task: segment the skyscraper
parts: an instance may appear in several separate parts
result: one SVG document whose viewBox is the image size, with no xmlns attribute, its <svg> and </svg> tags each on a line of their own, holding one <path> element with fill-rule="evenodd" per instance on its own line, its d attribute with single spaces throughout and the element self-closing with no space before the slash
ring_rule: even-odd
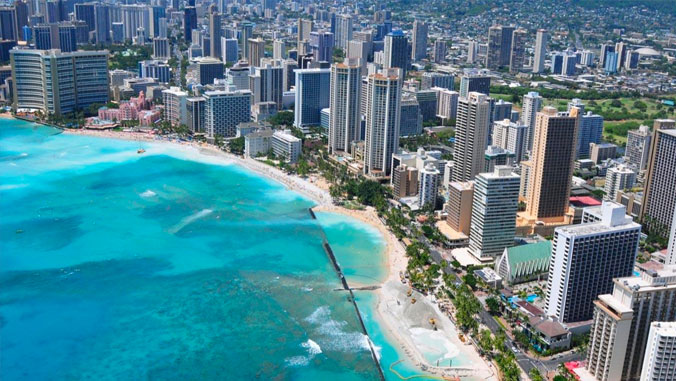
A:
<svg viewBox="0 0 676 381">
<path fill-rule="evenodd" d="M 351 15 L 341 14 L 336 16 L 335 39 L 336 46 L 346 51 L 348 47 L 348 42 L 353 39 L 353 20 Z"/>
<path fill-rule="evenodd" d="M 197 61 L 198 71 L 198 82 L 203 85 L 208 85 L 213 84 L 215 79 L 224 79 L 224 66 L 222 62 L 218 59 L 210 57 L 202 57 Z"/>
<path fill-rule="evenodd" d="M 399 146 L 399 126 L 400 120 L 399 115 L 400 109 L 399 104 L 401 97 L 401 69 L 386 69 L 379 73 L 369 75 L 367 79 L 366 104 L 366 132 L 364 152 L 364 174 L 376 177 L 389 175 L 391 171 L 391 158 Z"/>
<path fill-rule="evenodd" d="M 437 39 L 434 44 L 434 62 L 439 64 L 444 62 L 447 52 L 447 48 L 446 41 L 445 41 L 441 39 Z"/>
<path fill-rule="evenodd" d="M 581 115 L 578 131 L 578 136 L 576 148 L 576 158 L 588 158 L 590 155 L 590 144 L 593 143 L 598 144 L 602 141 L 603 123 L 603 117 L 591 112 L 584 113 L 585 106 L 580 99 L 574 98 L 568 104 L 568 112 L 573 107 L 580 109 Z"/>
<path fill-rule="evenodd" d="M 97 4 L 95 7 L 95 21 L 96 25 L 95 30 L 95 38 L 97 43 L 107 43 L 111 42 L 111 35 L 110 31 L 111 29 L 110 14 L 110 10 L 109 6 L 102 4 Z"/>
<path fill-rule="evenodd" d="M 188 93 L 180 89 L 180 87 L 170 87 L 170 88 L 162 91 L 163 103 L 165 107 L 164 112 L 164 120 L 170 122 L 173 126 L 183 125 L 187 125 L 187 109 L 186 104 L 188 96 Z"/>
<path fill-rule="evenodd" d="M 326 62 L 331 62 L 332 60 L 334 45 L 334 37 L 333 33 L 325 31 L 313 31 L 310 35 L 310 45 L 315 61 Z"/>
<path fill-rule="evenodd" d="M 486 95 L 487 96 L 489 95 L 490 83 L 490 77 L 477 74 L 466 74 L 461 77 L 460 90 L 460 98 L 467 98 L 470 92 L 478 92 Z"/>
<path fill-rule="evenodd" d="M 251 66 L 257 67 L 261 65 L 261 61 L 265 56 L 265 41 L 260 38 L 254 39 L 252 38 L 248 40 L 248 46 L 246 58 L 248 62 Z"/>
<path fill-rule="evenodd" d="M 600 62 L 600 67 L 604 69 L 606 62 L 608 53 L 615 52 L 615 46 L 609 43 L 607 43 L 601 45 L 601 49 L 599 58 Z"/>
<path fill-rule="evenodd" d="M 667 380 L 676 374 L 676 322 L 670 321 L 668 322 L 655 322 L 651 323 L 647 345 L 641 374 L 641 381 Z"/>
<path fill-rule="evenodd" d="M 348 152 L 351 142 L 361 140 L 360 96 L 361 94 L 361 68 L 358 59 L 348 59 L 343 63 L 335 64 L 331 66 L 330 89 L 330 105 L 329 140 L 328 145 L 330 154 L 340 151 Z"/>
<path fill-rule="evenodd" d="M 621 41 L 615 44 L 615 51 L 617 54 L 617 58 L 616 71 L 620 71 L 623 67 L 624 68 L 626 57 L 628 50 L 627 44 Z"/>
<path fill-rule="evenodd" d="M 618 53 L 614 52 L 608 52 L 606 55 L 605 66 L 604 64 L 604 69 L 607 74 L 613 74 L 617 72 L 617 66 L 619 58 Z"/>
<path fill-rule="evenodd" d="M 436 91 L 437 97 L 437 109 L 436 116 L 442 119 L 457 119 L 457 108 L 459 96 L 459 92 L 448 90 L 443 88 L 433 87 L 432 90 Z"/>
<path fill-rule="evenodd" d="M 542 112 L 537 113 L 533 149 L 530 159 L 533 165 L 529 180 L 526 214 L 529 218 L 539 221 L 557 221 L 562 220 L 568 208 L 569 197 L 575 157 L 575 148 L 579 117 L 577 108 L 572 108 L 570 112 L 558 114 L 554 107 L 545 107 Z"/>
<path fill-rule="evenodd" d="M 148 8 L 143 5 L 122 5 L 120 7 L 122 11 L 122 20 L 124 27 L 124 38 L 127 40 L 133 40 L 137 35 L 139 28 L 143 28 L 143 30 L 148 31 L 149 29 L 149 15 Z M 186 26 L 186 31 L 188 26 L 192 29 L 196 28 L 197 20 L 196 12 L 194 8 L 191 9 L 196 13 L 190 18 L 191 24 Z M 191 17 L 190 11 L 187 6 L 185 12 L 185 17 Z M 147 38 L 147 32 L 144 37 Z"/>
<path fill-rule="evenodd" d="M 383 66 L 385 69 L 398 68 L 402 70 L 402 79 L 405 78 L 408 69 L 410 53 L 409 51 L 408 40 L 401 30 L 394 30 L 385 37 L 384 52 L 384 61 Z"/>
<path fill-rule="evenodd" d="M 92 31 L 96 29 L 95 14 L 95 4 L 91 3 L 84 3 L 80 4 L 74 4 L 75 15 L 75 19 L 84 21 L 87 25 L 88 31 Z"/>
<path fill-rule="evenodd" d="M 221 136 L 224 137 L 235 137 L 237 124 L 244 122 L 249 122 L 251 118 L 251 100 L 252 98 L 250 90 L 238 90 L 233 92 L 227 91 L 208 91 L 204 93 L 205 103 L 205 129 L 209 137 Z"/>
<path fill-rule="evenodd" d="M 95 103 L 105 104 L 109 101 L 108 66 L 108 51 L 93 51 L 67 52 L 32 50 L 11 50 L 10 59 L 14 81 L 14 108 L 32 108 L 39 109 L 45 113 L 61 115 L 85 108 Z M 58 66 L 59 70 L 51 70 Z"/>
<path fill-rule="evenodd" d="M 258 67 L 253 68 L 253 73 L 249 75 L 249 88 L 252 92 L 252 104 L 263 102 L 276 102 L 278 110 L 282 108 L 283 67 L 279 66 L 274 66 L 268 63 L 265 63 Z"/>
<path fill-rule="evenodd" d="M 470 228 L 469 251 L 480 260 L 492 260 L 503 252 L 505 248 L 513 246 L 516 226 L 516 219 L 520 181 L 520 177 L 513 173 L 511 166 L 496 166 L 493 172 L 478 174 L 475 179 Z"/>
<path fill-rule="evenodd" d="M 165 8 L 158 5 L 153 6 L 149 7 L 149 28 L 148 33 L 151 38 L 158 37 L 167 37 L 165 36 L 161 36 L 160 29 L 161 19 L 164 18 L 166 22 L 166 15 Z"/>
<path fill-rule="evenodd" d="M 297 49 L 300 54 L 305 54 L 302 48 L 305 42 L 309 41 L 312 30 L 313 24 L 312 20 L 310 20 L 299 18 L 297 28 Z"/>
<path fill-rule="evenodd" d="M 453 182 L 464 182 L 472 180 L 478 174 L 483 170 L 483 160 L 485 149 L 486 136 L 490 120 L 490 104 L 487 99 L 486 95 L 476 92 L 470 92 L 467 98 L 461 97 L 458 102 L 458 106 L 456 124 L 456 133 L 454 151 L 454 160 L 455 164 L 452 176 Z"/>
<path fill-rule="evenodd" d="M 457 232 L 462 233 L 469 237 L 470 233 L 474 182 L 466 182 L 462 183 L 456 182 L 451 182 L 448 187 L 449 196 L 448 201 L 444 208 L 447 213 L 447 222 L 449 226 Z"/>
<path fill-rule="evenodd" d="M 233 63 L 237 62 L 238 58 L 239 49 L 238 48 L 238 41 L 234 38 L 230 39 L 225 37 L 221 37 L 221 49 L 222 55 L 221 60 L 225 63 Z"/>
<path fill-rule="evenodd" d="M 219 59 L 221 59 L 222 54 L 221 45 L 222 30 L 221 21 L 221 15 L 217 12 L 217 8 L 215 4 L 212 4 L 209 8 L 210 13 L 209 16 L 209 25 L 210 47 L 210 56 Z"/>
<path fill-rule="evenodd" d="M 536 92 L 529 92 L 528 94 L 524 95 L 522 103 L 521 124 L 528 126 L 527 139 L 526 137 L 527 145 L 527 149 L 530 153 L 533 148 L 533 144 L 536 120 L 537 113 L 542 109 L 543 101 L 542 97 Z"/>
<path fill-rule="evenodd" d="M 73 52 L 77 50 L 76 29 L 71 23 L 52 23 L 50 24 L 40 24 L 34 27 L 35 48 L 41 50 L 58 49 L 62 52 Z"/>
<path fill-rule="evenodd" d="M 420 171 L 420 177 L 418 192 L 419 204 L 422 208 L 431 204 L 433 208 L 436 202 L 436 201 L 440 179 L 440 172 L 436 166 L 432 163 L 427 163 Z"/>
<path fill-rule="evenodd" d="M 206 132 L 205 127 L 205 97 L 190 97 L 186 99 L 186 106 L 187 126 L 193 133 Z"/>
<path fill-rule="evenodd" d="M 307 69 L 299 69 L 295 70 L 296 93 L 295 95 L 294 126 L 300 129 L 305 133 L 310 133 L 310 126 L 318 126 L 320 123 L 320 114 L 322 109 L 329 107 L 330 93 L 331 70 L 322 68 L 311 68 Z"/>
<path fill-rule="evenodd" d="M 18 36 L 16 21 L 16 10 L 12 7 L 0 7 L 0 40 L 17 40 Z"/>
<path fill-rule="evenodd" d="M 418 135 L 422 133 L 423 117 L 421 113 L 420 105 L 417 99 L 409 94 L 402 96 L 400 104 L 400 137 Z"/>
<path fill-rule="evenodd" d="M 183 31 L 184 37 L 187 42 L 192 42 L 192 30 L 197 27 L 197 14 L 195 6 L 187 6 L 184 8 Z"/>
<path fill-rule="evenodd" d="M 421 89 L 426 90 L 430 89 L 434 87 L 442 88 L 450 90 L 454 90 L 454 85 L 455 77 L 451 74 L 442 73 L 438 72 L 423 72 L 421 80 Z"/>
<path fill-rule="evenodd" d="M 273 43 L 273 59 L 286 59 L 286 48 L 285 44 L 283 40 L 274 40 Z"/>
<path fill-rule="evenodd" d="M 524 62 L 525 48 L 525 44 L 527 36 L 526 30 L 520 28 L 513 31 L 512 36 L 509 69 L 511 73 L 517 73 L 522 70 Z"/>
<path fill-rule="evenodd" d="M 611 292 L 599 296 L 593 303 L 593 320 L 590 332 L 586 367 L 583 371 L 583 376 L 590 376 L 601 381 L 629 381 L 638 379 L 646 365 L 650 366 L 651 362 L 643 360 L 651 355 L 650 325 L 655 322 L 676 320 L 676 282 L 673 277 L 676 267 L 672 264 L 663 264 L 653 261 L 649 262 L 636 264 L 639 275 L 620 277 L 612 280 Z M 601 267 L 590 266 L 600 275 L 605 277 L 606 264 Z M 662 364 L 674 366 L 674 362 Z"/>
<path fill-rule="evenodd" d="M 515 162 L 518 163 L 525 158 L 526 148 L 526 142 L 528 127 L 519 123 L 512 122 L 508 119 L 501 120 L 497 120 L 493 124 L 492 146 L 496 146 L 514 153 L 515 157 Z"/>
<path fill-rule="evenodd" d="M 636 173 L 631 169 L 624 165 L 619 165 L 607 169 L 605 180 L 604 193 L 605 191 L 604 199 L 614 201 L 619 191 L 632 188 L 634 187 L 636 180 Z"/>
<path fill-rule="evenodd" d="M 169 59 L 170 57 L 169 42 L 167 38 L 158 38 L 153 39 L 153 58 L 158 59 Z"/>
<path fill-rule="evenodd" d="M 671 231 L 672 218 L 676 204 L 676 172 L 673 168 L 676 164 L 676 137 L 675 120 L 658 119 L 654 122 L 649 161 L 646 177 L 641 219 L 649 230 L 665 236 Z"/>
<path fill-rule="evenodd" d="M 551 57 L 551 73 L 554 74 L 562 75 L 563 73 L 563 69 L 564 55 L 561 53 L 553 53 Z"/>
<path fill-rule="evenodd" d="M 613 288 L 613 278 L 631 276 L 640 237 L 641 226 L 633 222 L 631 217 L 627 216 L 625 207 L 617 203 L 605 201 L 587 220 L 592 222 L 555 228 L 552 250 L 552 255 L 547 283 L 546 310 L 547 315 L 556 317 L 561 322 L 576 322 L 588 320 L 593 317 L 593 301 L 600 295 L 610 293 Z"/>
<path fill-rule="evenodd" d="M 535 54 L 533 64 L 533 73 L 540 73 L 544 72 L 545 67 L 546 51 L 549 38 L 548 32 L 544 29 L 539 29 L 536 34 Z"/>
<path fill-rule="evenodd" d="M 241 24 L 240 39 L 241 49 L 242 53 L 242 57 L 246 58 L 249 57 L 249 45 L 248 41 L 253 38 L 253 24 L 250 22 L 244 22 Z"/>
<path fill-rule="evenodd" d="M 651 134 L 648 126 L 642 125 L 636 130 L 629 130 L 627 134 L 627 142 L 625 152 L 626 161 L 631 165 L 633 165 L 639 172 L 646 169 L 648 162 L 650 150 Z"/>
<path fill-rule="evenodd" d="M 488 50 L 485 64 L 487 68 L 494 69 L 501 67 L 510 65 L 510 61 L 512 49 L 512 37 L 515 28 L 511 26 L 492 26 L 489 28 L 488 41 Z"/>
<path fill-rule="evenodd" d="M 426 57 L 426 52 L 428 36 L 428 28 L 427 24 L 419 20 L 415 20 L 413 25 L 412 52 L 412 60 L 416 62 L 421 60 Z"/>
<path fill-rule="evenodd" d="M 478 42 L 471 40 L 473 41 L 469 41 L 468 45 L 467 58 L 467 63 L 473 64 L 477 59 L 478 53 L 478 46 L 479 48 Z"/>
</svg>

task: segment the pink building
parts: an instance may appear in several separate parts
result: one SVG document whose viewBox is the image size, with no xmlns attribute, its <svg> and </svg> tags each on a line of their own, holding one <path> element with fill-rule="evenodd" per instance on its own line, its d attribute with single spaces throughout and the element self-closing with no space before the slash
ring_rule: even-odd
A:
<svg viewBox="0 0 676 381">
<path fill-rule="evenodd" d="M 143 110 L 138 112 L 138 118 L 140 126 L 151 126 L 161 118 L 161 112 L 158 108 L 153 110 Z"/>
</svg>

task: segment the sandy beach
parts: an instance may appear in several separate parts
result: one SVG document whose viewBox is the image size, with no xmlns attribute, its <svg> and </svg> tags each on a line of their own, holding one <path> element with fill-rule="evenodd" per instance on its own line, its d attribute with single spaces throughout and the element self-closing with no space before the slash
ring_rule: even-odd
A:
<svg viewBox="0 0 676 381">
<path fill-rule="evenodd" d="M 243 167 L 253 172 L 276 181 L 314 201 L 317 205 L 313 210 L 344 214 L 379 229 L 386 243 L 386 256 L 388 271 L 387 280 L 376 290 L 378 303 L 377 313 L 385 331 L 403 350 L 409 361 L 425 372 L 444 376 L 469 376 L 480 379 L 497 380 L 492 369 L 478 354 L 472 346 L 461 341 L 453 323 L 441 312 L 431 296 L 426 296 L 413 292 L 416 303 L 412 304 L 407 294 L 408 286 L 401 283 L 400 276 L 405 271 L 407 264 L 404 245 L 391 233 L 379 218 L 375 209 L 369 206 L 363 210 L 354 210 L 334 205 L 328 191 L 328 185 L 321 177 L 315 176 L 304 178 L 288 174 L 263 162 L 230 154 L 206 143 L 176 141 L 145 133 L 84 130 L 64 130 L 65 134 L 85 135 L 106 138 L 131 140 L 175 145 L 179 149 L 214 157 Z M 434 341 L 443 348 L 433 348 L 432 352 L 444 352 L 449 359 L 456 357 L 461 359 L 454 364 L 431 363 L 429 356 L 425 356 L 426 342 Z M 437 330 L 433 330 L 429 322 L 429 318 L 435 318 Z M 386 369 L 391 364 L 382 364 Z"/>
</svg>

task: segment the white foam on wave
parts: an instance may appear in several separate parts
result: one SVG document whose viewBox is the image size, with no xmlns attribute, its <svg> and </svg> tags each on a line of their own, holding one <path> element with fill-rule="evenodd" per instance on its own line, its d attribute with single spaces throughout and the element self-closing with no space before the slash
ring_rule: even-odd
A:
<svg viewBox="0 0 676 381">
<path fill-rule="evenodd" d="M 210 214 L 214 211 L 210 209 L 204 209 L 200 211 L 182 219 L 179 223 L 170 229 L 168 230 L 173 234 L 174 234 L 193 222 Z"/>
<path fill-rule="evenodd" d="M 29 184 L 3 184 L 1 185 L 0 186 L 0 191 L 1 191 L 16 189 L 25 187 Z"/>
<path fill-rule="evenodd" d="M 285 363 L 289 366 L 293 367 L 298 366 L 304 366 L 308 365 L 311 360 L 317 355 L 322 353 L 321 347 L 314 341 L 309 339 L 299 345 L 307 350 L 307 355 L 301 356 L 302 355 L 290 357 L 285 359 Z"/>
<path fill-rule="evenodd" d="M 352 352 L 357 352 L 365 350 L 370 350 L 369 341 L 369 337 L 358 331 L 346 332 L 345 327 L 349 324 L 345 321 L 338 321 L 331 318 L 331 312 L 328 306 L 320 306 L 310 315 L 304 320 L 316 326 L 315 332 L 323 338 L 322 344 L 325 349 L 333 351 Z"/>
<path fill-rule="evenodd" d="M 287 358 L 285 360 L 286 365 L 290 367 L 296 367 L 305 366 L 309 364 L 310 359 L 306 356 L 295 356 Z"/>
<path fill-rule="evenodd" d="M 146 190 L 139 195 L 142 197 L 147 198 L 156 196 L 156 193 L 150 190 Z"/>
<path fill-rule="evenodd" d="M 314 341 L 310 339 L 307 340 L 307 341 L 301 344 L 301 346 L 307 349 L 309 354 L 310 355 L 314 356 L 318 354 L 322 353 L 321 347 Z"/>
</svg>

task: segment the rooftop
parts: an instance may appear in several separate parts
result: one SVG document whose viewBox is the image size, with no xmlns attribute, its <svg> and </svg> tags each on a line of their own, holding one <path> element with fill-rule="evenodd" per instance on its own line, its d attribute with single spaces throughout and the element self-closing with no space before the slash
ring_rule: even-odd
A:
<svg viewBox="0 0 676 381">
<path fill-rule="evenodd" d="M 601 202 L 592 197 L 588 196 L 575 196 L 570 198 L 570 204 L 580 207 L 593 206 L 600 206 Z"/>
<path fill-rule="evenodd" d="M 541 261 L 549 261 L 551 257 L 551 241 L 543 241 L 534 243 L 507 248 L 509 265 L 512 271 L 516 271 L 520 265 L 530 262 Z"/>
<path fill-rule="evenodd" d="M 569 333 L 559 322 L 554 321 L 550 319 L 546 319 L 538 316 L 534 316 L 529 319 L 529 324 L 537 330 L 543 334 L 548 337 L 554 337 L 566 335 Z"/>
</svg>

